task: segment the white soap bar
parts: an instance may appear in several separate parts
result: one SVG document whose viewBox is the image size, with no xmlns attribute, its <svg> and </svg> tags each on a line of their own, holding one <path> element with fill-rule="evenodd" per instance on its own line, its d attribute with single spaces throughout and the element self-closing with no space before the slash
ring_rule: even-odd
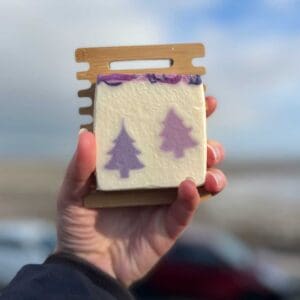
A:
<svg viewBox="0 0 300 300">
<path fill-rule="evenodd" d="M 197 186 L 202 185 L 205 179 L 206 169 L 206 118 L 205 99 L 203 85 L 199 75 L 159 75 L 149 74 L 143 75 L 113 74 L 111 75 L 99 75 L 97 79 L 94 108 L 94 132 L 96 137 L 97 151 L 96 173 L 97 181 L 97 189 L 105 191 L 132 189 L 140 189 L 176 187 L 187 177 L 193 178 Z"/>
</svg>

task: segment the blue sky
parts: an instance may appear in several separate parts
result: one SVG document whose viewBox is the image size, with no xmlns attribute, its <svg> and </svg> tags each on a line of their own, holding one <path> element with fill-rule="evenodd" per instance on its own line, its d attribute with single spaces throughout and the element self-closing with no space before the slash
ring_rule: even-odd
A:
<svg viewBox="0 0 300 300">
<path fill-rule="evenodd" d="M 151 1 L 124 0 L 96 1 L 70 1 L 3 0 L 0 4 L 0 59 L 2 70 L 0 74 L 0 158 L 47 158 L 64 159 L 70 156 L 75 146 L 78 129 L 81 120 L 77 112 L 79 105 L 86 102 L 77 99 L 75 92 L 87 83 L 75 81 L 75 74 L 81 67 L 74 62 L 74 49 L 83 46 L 95 46 L 190 42 L 204 42 L 207 54 L 203 62 L 207 69 L 207 74 L 203 79 L 208 87 L 208 93 L 218 96 L 220 108 L 208 123 L 210 138 L 217 138 L 225 144 L 229 159 L 291 159 L 299 156 L 300 144 L 299 134 L 300 126 L 300 95 L 299 91 L 300 71 L 300 1 L 285 0 L 223 1 L 218 0 L 204 1 L 195 0 Z"/>
</svg>

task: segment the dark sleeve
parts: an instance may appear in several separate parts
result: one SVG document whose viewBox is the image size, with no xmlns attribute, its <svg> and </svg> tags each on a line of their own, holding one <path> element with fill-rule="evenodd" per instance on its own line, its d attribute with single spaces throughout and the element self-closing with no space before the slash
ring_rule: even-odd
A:
<svg viewBox="0 0 300 300">
<path fill-rule="evenodd" d="M 22 268 L 8 286 L 4 289 L 0 295 L 0 299 L 29 300 L 41 299 L 45 300 L 64 299 L 82 299 L 89 300 L 93 299 L 108 300 L 131 300 L 133 299 L 129 292 L 114 279 L 87 262 L 75 256 L 68 254 L 61 253 L 52 255 L 41 265 L 27 265 Z"/>
</svg>

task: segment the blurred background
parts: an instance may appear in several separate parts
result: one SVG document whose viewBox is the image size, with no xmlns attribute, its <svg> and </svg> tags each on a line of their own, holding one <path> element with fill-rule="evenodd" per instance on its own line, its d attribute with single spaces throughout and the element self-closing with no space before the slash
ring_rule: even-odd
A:
<svg viewBox="0 0 300 300">
<path fill-rule="evenodd" d="M 56 194 L 66 167 L 75 147 L 80 123 L 88 121 L 78 115 L 78 107 L 88 105 L 88 100 L 77 98 L 77 91 L 88 86 L 87 82 L 76 81 L 75 72 L 86 69 L 85 65 L 75 64 L 74 50 L 79 47 L 202 42 L 206 47 L 206 56 L 201 62 L 208 70 L 203 79 L 207 87 L 207 94 L 216 96 L 219 101 L 218 111 L 208 121 L 209 138 L 220 140 L 227 150 L 227 158 L 222 167 L 228 177 L 229 183 L 224 192 L 201 206 L 195 222 L 210 230 L 232 234 L 258 257 L 274 266 L 289 277 L 300 278 L 300 139 L 300 98 L 299 88 L 300 76 L 300 0 L 256 0 L 252 1 L 216 0 L 205 1 L 189 0 L 155 1 L 139 0 L 44 1 L 28 0 L 1 0 L 0 5 L 0 184 L 0 229 L 5 227 L 0 238 L 0 248 L 4 249 L 2 260 L 9 247 L 26 247 L 40 242 L 44 245 L 54 244 L 53 227 Z M 30 236 L 39 236 L 35 231 L 41 222 L 48 228 L 38 241 L 28 243 Z M 20 261 L 41 261 L 42 255 L 33 257 L 29 256 Z M 50 237 L 46 242 L 41 241 L 43 236 Z M 7 269 L 0 266 L 0 273 Z M 28 230 L 19 231 L 17 226 Z M 13 232 L 21 233 L 14 236 Z"/>
</svg>

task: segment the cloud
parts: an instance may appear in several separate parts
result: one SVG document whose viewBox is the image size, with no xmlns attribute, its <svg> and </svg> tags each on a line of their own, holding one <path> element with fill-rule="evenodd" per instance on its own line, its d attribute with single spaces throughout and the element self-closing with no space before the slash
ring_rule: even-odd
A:
<svg viewBox="0 0 300 300">
<path fill-rule="evenodd" d="M 236 137 L 253 136 L 249 140 L 245 139 L 238 149 L 244 156 L 258 147 L 264 148 L 266 153 L 270 144 L 280 153 L 284 153 L 283 144 L 276 135 L 270 135 L 271 129 L 283 137 L 287 129 L 296 141 L 296 130 L 291 130 L 290 123 L 291 118 L 295 127 L 300 128 L 300 124 L 294 113 L 299 107 L 299 94 L 298 90 L 300 61 L 299 57 L 300 41 L 299 35 L 293 31 L 283 32 L 272 29 L 273 20 L 269 15 L 268 19 L 258 17 L 250 10 L 247 18 L 239 20 L 239 24 L 222 21 L 222 17 L 215 17 L 223 1 L 185 1 L 175 0 L 170 7 L 170 1 L 144 1 L 130 0 L 96 1 L 60 1 L 9 0 L 1 2 L 0 17 L 0 25 L 2 29 L 0 54 L 2 71 L 0 77 L 1 110 L 0 115 L 0 132 L 2 136 L 15 134 L 18 139 L 9 138 L 10 144 L 0 148 L 0 153 L 10 152 L 9 148 L 22 146 L 22 138 L 35 136 L 34 141 L 51 150 L 45 141 L 48 135 L 50 143 L 56 142 L 53 136 L 58 135 L 57 140 L 75 144 L 76 133 L 80 120 L 77 110 L 80 102 L 86 102 L 78 99 L 75 92 L 86 84 L 75 81 L 75 73 L 83 68 L 74 62 L 74 51 L 77 47 L 136 44 L 150 44 L 174 42 L 202 41 L 206 44 L 207 55 L 203 62 L 208 71 L 204 79 L 208 87 L 208 92 L 217 96 L 220 101 L 219 110 L 209 123 L 211 135 L 225 141 L 230 151 L 236 148 Z M 265 2 L 259 6 L 263 13 L 271 4 Z M 30 143 L 26 143 L 25 152 L 31 152 Z M 295 4 L 288 0 L 290 7 Z M 236 11 L 230 13 L 240 14 Z"/>
<path fill-rule="evenodd" d="M 299 55 L 300 37 L 296 36 L 272 36 L 250 37 L 246 38 L 232 32 L 221 29 L 222 30 L 209 28 L 203 29 L 202 39 L 206 45 L 207 51 L 207 55 L 206 62 L 209 67 L 208 74 L 217 84 L 221 89 L 225 91 L 232 87 L 240 94 L 243 89 L 251 93 L 266 93 L 269 91 L 277 91 L 288 86 L 296 86 L 300 66 Z"/>
<path fill-rule="evenodd" d="M 14 143 L 4 144 L 0 149 L 0 154 L 13 152 L 8 149 L 25 146 L 23 150 L 25 155 L 32 151 L 27 141 L 28 136 L 36 135 L 35 144 L 39 142 L 51 152 L 51 147 L 44 143 L 45 137 L 49 136 L 49 141 L 54 142 L 50 135 L 56 134 L 65 137 L 66 142 L 75 143 L 75 136 L 80 122 L 77 110 L 80 102 L 77 98 L 76 91 L 85 85 L 75 80 L 75 73 L 83 67 L 75 64 L 74 53 L 76 47 L 95 46 L 162 43 L 165 38 L 164 26 L 159 17 L 144 9 L 139 5 L 139 1 L 81 1 L 36 1 L 32 0 L 22 1 L 1 1 L 0 18 L 0 28 L 5 32 L 1 37 L 1 44 L 0 53 L 2 71 L 0 75 L 0 97 L 1 101 L 0 122 L 0 133 L 3 137 L 9 135 L 8 141 L 13 141 L 10 135 L 17 136 Z"/>
<path fill-rule="evenodd" d="M 214 8 L 218 6 L 223 1 L 221 0 L 212 0 L 208 1 L 190 0 L 189 1 L 183 0 L 172 0 L 172 2 L 170 6 L 170 1 L 166 0 L 154 0 L 146 4 L 151 4 L 155 6 L 157 6 L 161 9 L 169 10 L 172 9 L 179 11 L 184 10 L 197 9 L 202 11 L 203 12 Z"/>
<path fill-rule="evenodd" d="M 279 156 L 285 153 L 296 155 L 300 145 L 297 138 L 297 132 L 294 128 L 300 128 L 300 121 L 293 116 L 293 110 L 299 111 L 300 107 L 299 100 L 299 81 L 300 59 L 299 55 L 300 39 L 299 35 L 280 35 L 276 34 L 270 35 L 259 34 L 255 36 L 245 36 L 240 34 L 238 29 L 219 27 L 208 24 L 202 24 L 198 32 L 206 46 L 207 56 L 204 61 L 208 72 L 204 78 L 208 86 L 208 92 L 218 96 L 220 101 L 220 108 L 217 115 L 209 125 L 211 135 L 224 141 L 230 153 L 234 156 L 245 157 L 250 154 L 265 156 Z M 288 140 L 295 145 L 294 151 L 288 146 Z"/>
</svg>

